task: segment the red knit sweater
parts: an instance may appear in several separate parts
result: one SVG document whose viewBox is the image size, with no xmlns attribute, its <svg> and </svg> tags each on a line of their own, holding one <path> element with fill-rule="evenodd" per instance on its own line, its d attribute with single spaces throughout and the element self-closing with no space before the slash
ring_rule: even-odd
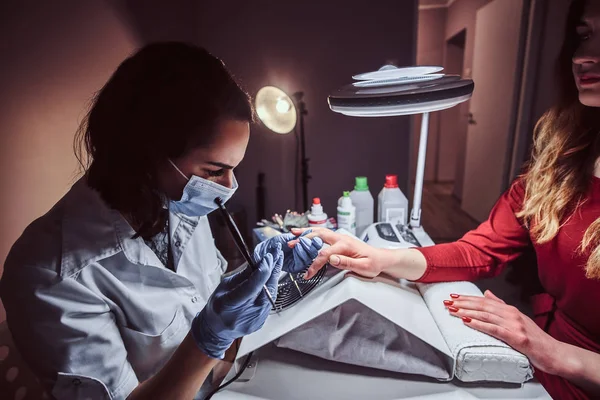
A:
<svg viewBox="0 0 600 400">
<path fill-rule="evenodd" d="M 544 244 L 535 244 L 529 233 L 515 214 L 522 206 L 524 194 L 524 184 L 517 180 L 507 192 L 503 194 L 492 210 L 488 220 L 456 242 L 419 249 L 427 259 L 427 269 L 420 281 L 427 282 L 465 280 L 471 281 L 497 274 L 505 264 L 517 258 L 532 245 L 537 256 L 538 272 L 545 293 L 534 298 L 533 304 L 536 323 L 557 340 L 600 353 L 600 280 L 586 279 L 584 267 L 590 254 L 579 251 L 583 235 L 591 223 L 600 217 L 600 179 L 594 178 L 589 190 L 587 199 L 560 230 L 554 239 Z M 579 387 L 562 378 L 537 372 L 536 376 L 554 399 L 587 399 L 593 397 Z"/>
</svg>

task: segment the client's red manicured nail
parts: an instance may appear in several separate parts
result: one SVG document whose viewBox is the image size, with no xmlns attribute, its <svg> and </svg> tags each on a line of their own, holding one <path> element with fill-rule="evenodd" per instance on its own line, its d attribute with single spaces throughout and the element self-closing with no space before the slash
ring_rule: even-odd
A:
<svg viewBox="0 0 600 400">
<path fill-rule="evenodd" d="M 456 299 L 460 297 L 460 295 L 456 294 L 450 294 L 450 297 Z"/>
<path fill-rule="evenodd" d="M 468 323 L 472 321 L 473 320 L 469 317 L 463 316 L 462 319 L 465 323 Z"/>
<path fill-rule="evenodd" d="M 448 308 L 449 311 L 454 313 L 458 312 L 459 309 L 457 307 L 451 306 L 449 307 Z"/>
<path fill-rule="evenodd" d="M 453 303 L 453 301 L 449 300 L 444 300 L 443 302 L 445 306 L 451 306 Z"/>
</svg>

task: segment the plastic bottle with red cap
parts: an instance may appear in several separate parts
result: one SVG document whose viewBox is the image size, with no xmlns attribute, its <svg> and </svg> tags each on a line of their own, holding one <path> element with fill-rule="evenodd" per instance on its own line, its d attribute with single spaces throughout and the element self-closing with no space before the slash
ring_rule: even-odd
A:
<svg viewBox="0 0 600 400">
<path fill-rule="evenodd" d="M 398 187 L 397 175 L 386 175 L 384 188 L 381 191 L 378 196 L 378 219 L 377 217 L 378 222 L 387 222 L 397 224 L 406 225 L 408 220 L 408 200 L 407 198 Z"/>
<path fill-rule="evenodd" d="M 310 211 L 307 216 L 309 223 L 309 227 L 327 227 L 327 219 L 328 219 L 327 215 L 323 210 L 321 203 L 320 198 L 313 198 L 313 202 Z"/>
</svg>

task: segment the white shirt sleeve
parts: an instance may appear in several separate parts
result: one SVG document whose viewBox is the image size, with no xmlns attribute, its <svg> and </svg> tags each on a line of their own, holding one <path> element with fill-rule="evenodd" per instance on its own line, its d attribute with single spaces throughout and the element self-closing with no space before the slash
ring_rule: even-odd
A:
<svg viewBox="0 0 600 400">
<path fill-rule="evenodd" d="M 104 300 L 76 280 L 76 276 L 61 279 L 54 271 L 41 268 L 24 267 L 7 269 L 1 281 L 0 291 L 7 314 L 8 325 L 18 350 L 28 364 L 40 378 L 50 393 L 57 399 L 125 399 L 135 388 L 139 382 L 127 358 L 127 352 L 113 314 Z"/>
</svg>

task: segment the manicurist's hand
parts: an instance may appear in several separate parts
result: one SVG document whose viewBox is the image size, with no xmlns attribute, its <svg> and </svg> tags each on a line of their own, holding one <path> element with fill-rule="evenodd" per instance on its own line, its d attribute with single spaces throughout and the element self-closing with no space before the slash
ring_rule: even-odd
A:
<svg viewBox="0 0 600 400">
<path fill-rule="evenodd" d="M 277 285 L 284 258 L 281 244 L 276 244 L 258 260 L 258 267 L 255 271 L 249 267 L 225 277 L 216 289 L 201 312 L 197 315 L 192 323 L 191 333 L 198 347 L 207 355 L 214 358 L 222 358 L 225 352 L 236 339 L 254 332 L 261 328 L 265 322 L 271 309 L 269 298 L 262 288 L 265 284 L 274 300 L 277 295 Z"/>
<path fill-rule="evenodd" d="M 261 258 L 275 246 L 280 245 L 283 251 L 284 260 L 283 263 L 283 271 L 291 273 L 298 273 L 306 270 L 317 256 L 323 245 L 323 241 L 319 237 L 309 238 L 306 236 L 313 232 L 311 229 L 307 229 L 298 237 L 292 233 L 278 235 L 262 242 L 257 245 L 254 251 L 254 256 L 257 260 Z M 295 244 L 290 245 L 291 241 Z"/>
</svg>

